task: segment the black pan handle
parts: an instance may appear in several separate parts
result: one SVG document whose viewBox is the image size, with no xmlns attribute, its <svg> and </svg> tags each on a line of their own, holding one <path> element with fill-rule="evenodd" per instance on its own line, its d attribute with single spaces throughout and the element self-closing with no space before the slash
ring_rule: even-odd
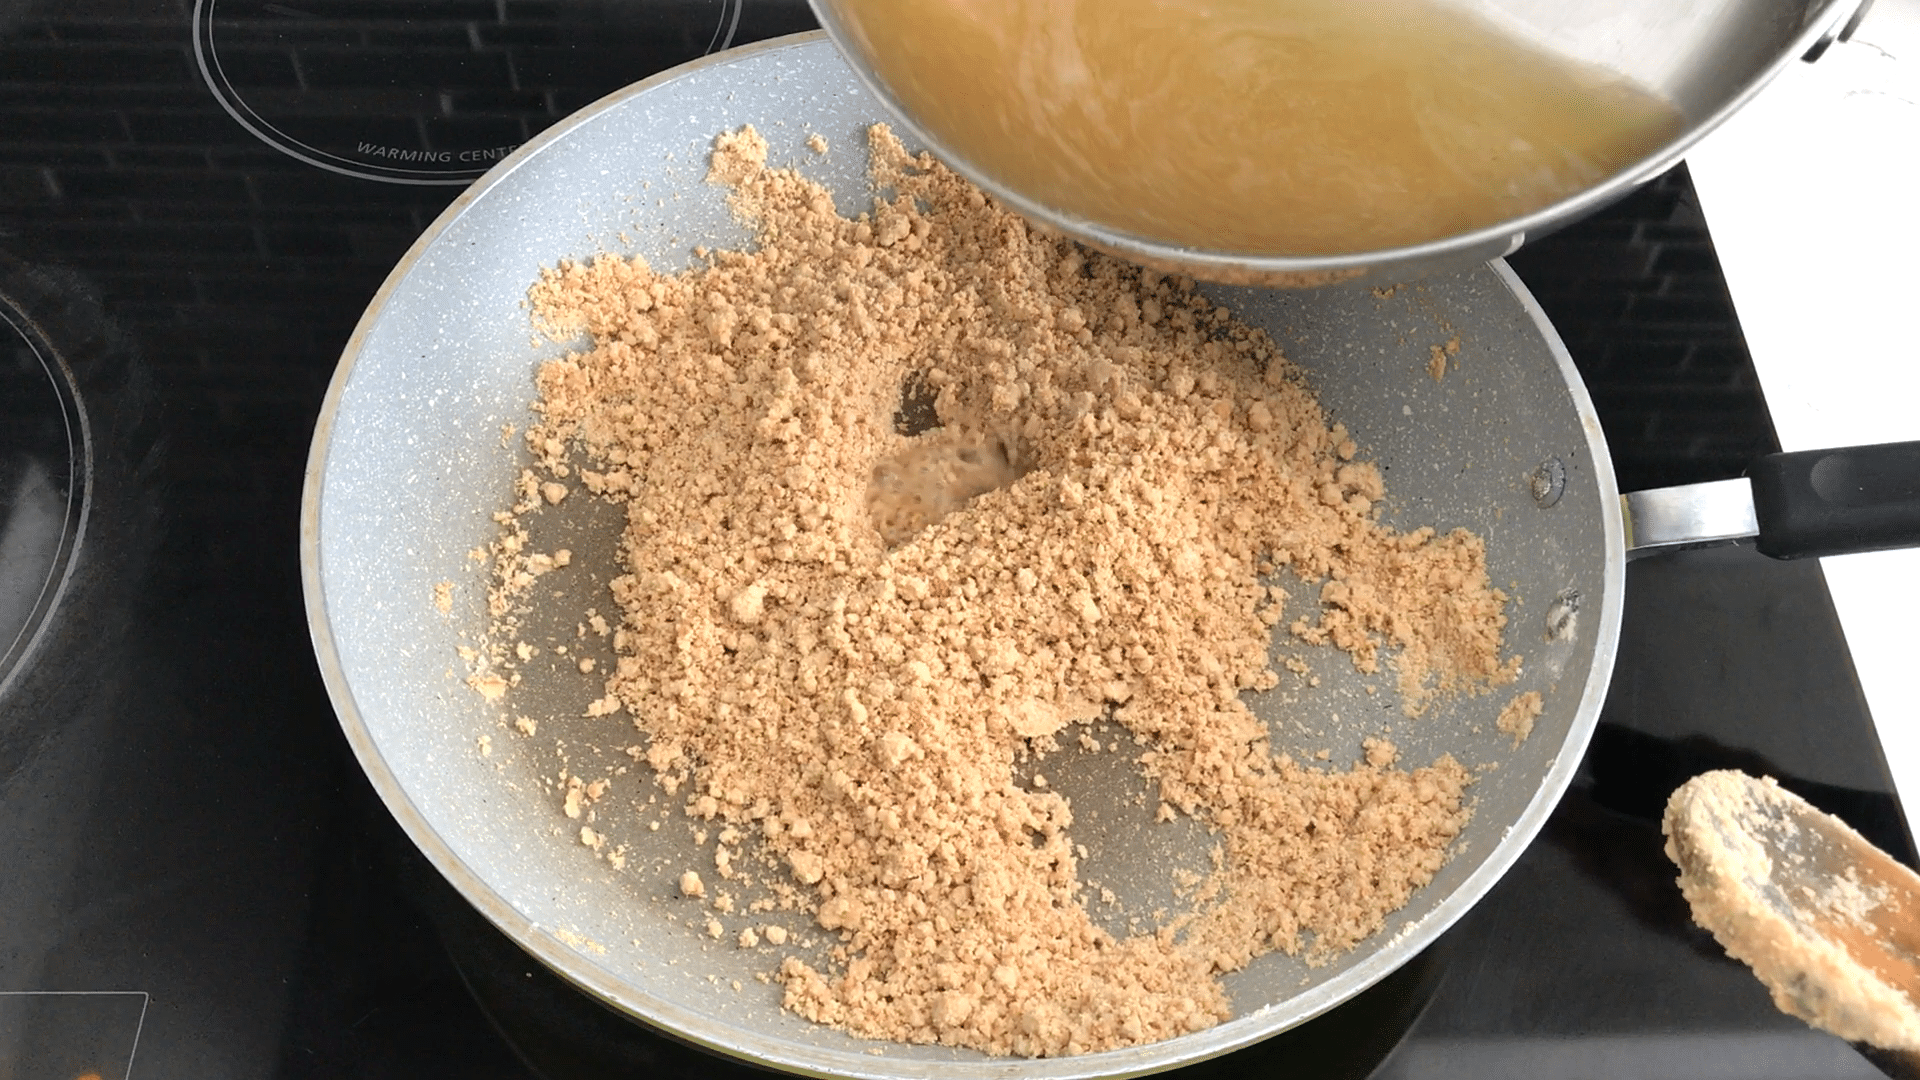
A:
<svg viewBox="0 0 1920 1080">
<path fill-rule="evenodd" d="M 1789 559 L 1920 546 L 1920 442 L 1905 442 L 1768 455 L 1756 461 L 1749 471 L 1758 530 L 1757 550 L 1774 558 Z"/>
</svg>

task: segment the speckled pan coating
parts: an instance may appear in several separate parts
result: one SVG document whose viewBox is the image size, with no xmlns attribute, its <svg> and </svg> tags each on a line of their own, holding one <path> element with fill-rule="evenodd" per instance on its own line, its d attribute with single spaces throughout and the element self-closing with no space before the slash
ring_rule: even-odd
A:
<svg viewBox="0 0 1920 1080">
<path fill-rule="evenodd" d="M 644 254 L 658 269 L 684 268 L 693 245 L 738 246 L 749 239 L 704 177 L 712 136 L 750 122 L 769 139 L 775 164 L 792 164 L 831 188 L 843 213 L 868 206 L 864 129 L 885 116 L 821 34 L 774 40 L 696 61 L 623 90 L 557 125 L 487 174 L 444 212 L 388 277 L 346 346 L 315 432 L 302 504 L 301 559 L 312 637 L 331 697 L 358 760 L 411 838 L 470 902 L 533 955 L 603 1001 L 682 1038 L 767 1065 L 806 1073 L 882 1077 L 1081 1077 L 1143 1074 L 1227 1052 L 1299 1023 L 1354 995 L 1417 953 L 1489 889 L 1539 830 L 1577 765 L 1603 700 L 1618 629 L 1624 564 L 1616 488 L 1596 418 L 1565 351 L 1526 291 L 1502 263 L 1395 289 L 1209 290 L 1242 318 L 1265 327 L 1312 377 L 1327 408 L 1386 471 L 1388 522 L 1471 528 L 1487 537 L 1492 578 L 1515 595 L 1508 644 L 1525 665 L 1517 686 L 1443 705 L 1417 722 L 1401 717 L 1389 677 L 1361 677 L 1342 654 L 1278 643 L 1313 666 L 1319 686 L 1291 678 L 1257 707 L 1273 722 L 1276 745 L 1351 762 L 1362 738 L 1388 728 L 1408 763 L 1450 752 L 1469 765 L 1495 764 L 1471 791 L 1476 813 L 1447 866 L 1375 939 L 1321 969 L 1276 954 L 1227 979 L 1238 1017 L 1206 1032 L 1126 1051 L 1042 1061 L 998 1060 L 950 1049 L 871 1044 L 805 1023 L 778 1008 L 778 989 L 753 978 L 777 966 L 778 950 L 736 948 L 737 928 L 782 921 L 724 916 L 726 939 L 705 938 L 706 911 L 676 895 L 680 871 L 712 867 L 677 813 L 652 832 L 626 807 L 652 790 L 639 769 L 618 781 L 595 826 L 633 849 L 624 872 L 595 860 L 542 782 L 565 764 L 589 775 L 641 738 L 623 720 L 580 717 L 600 684 L 554 659 L 497 706 L 465 687 L 458 646 L 477 643 L 484 628 L 484 575 L 467 553 L 492 538 L 525 450 L 501 428 L 527 426 L 535 365 L 568 347 L 536 336 L 523 299 L 542 266 L 604 250 Z M 1169 864 L 1204 856 L 1191 825 L 1153 826 L 1124 796 L 1141 788 L 1118 756 L 1067 754 L 1045 770 L 1074 800 L 1076 839 L 1090 847 L 1084 870 L 1137 906 L 1152 903 Z M 573 610 L 616 607 L 606 595 L 618 512 L 579 496 L 531 523 L 536 551 L 570 546 L 575 564 L 553 576 Z M 1546 701 L 1532 737 L 1515 751 L 1493 724 L 1511 694 L 1530 690 Z M 1542 509 L 1529 481 L 1545 460 L 1560 462 L 1565 492 Z M 1459 337 L 1458 367 L 1437 381 L 1428 376 L 1429 347 Z M 451 614 L 432 603 L 438 582 L 454 583 Z M 516 714 L 540 720 L 537 739 L 511 731 Z M 584 640 L 573 655 L 608 656 L 603 643 Z M 817 132 L 831 145 L 824 158 L 804 145 Z M 559 641 L 569 625 L 533 628 Z"/>
</svg>

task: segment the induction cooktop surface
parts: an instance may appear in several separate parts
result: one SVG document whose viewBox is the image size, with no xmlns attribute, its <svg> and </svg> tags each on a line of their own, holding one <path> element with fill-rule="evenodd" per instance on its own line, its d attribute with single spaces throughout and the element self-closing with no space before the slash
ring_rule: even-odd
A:
<svg viewBox="0 0 1920 1080">
<path fill-rule="evenodd" d="M 562 1078 L 745 1072 L 606 1011 L 530 960 L 461 901 L 404 839 L 349 755 L 315 670 L 299 590 L 296 526 L 305 455 L 327 379 L 360 312 L 404 249 L 469 181 L 566 113 L 655 71 L 715 50 L 813 26 L 796 0 L 11 0 L 0 17 L 0 1076 Z M 1774 774 L 1911 863 L 1913 851 L 1817 565 L 1773 562 L 1737 546 L 1634 562 L 1613 690 L 1577 780 L 1544 832 L 1491 894 L 1425 954 L 1356 1000 L 1287 1034 L 1182 1075 L 1365 1077 L 1872 1077 L 1853 1049 L 1776 1012 L 1757 982 L 1690 922 L 1660 847 L 1658 812 L 1672 786 L 1700 770 L 1731 765 Z M 1594 217 L 1531 244 L 1510 259 L 1564 336 L 1596 402 L 1624 489 L 1729 477 L 1776 444 L 1684 167 Z"/>
</svg>

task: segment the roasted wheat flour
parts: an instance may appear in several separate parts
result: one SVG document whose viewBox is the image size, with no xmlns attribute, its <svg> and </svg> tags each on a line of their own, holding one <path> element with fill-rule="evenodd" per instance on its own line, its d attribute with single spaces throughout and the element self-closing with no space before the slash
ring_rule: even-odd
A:
<svg viewBox="0 0 1920 1080">
<path fill-rule="evenodd" d="M 1465 821 L 1466 770 L 1449 757 L 1406 771 L 1377 739 L 1350 771 L 1331 771 L 1278 753 L 1240 695 L 1277 684 L 1268 657 L 1273 629 L 1345 650 L 1366 671 L 1394 663 L 1408 714 L 1417 717 L 1437 695 L 1512 680 L 1500 653 L 1505 597 L 1488 583 L 1481 540 L 1467 533 L 1397 532 L 1375 521 L 1384 485 L 1271 341 L 1179 280 L 1129 266 L 1041 233 L 878 127 L 871 134 L 874 183 L 891 196 L 849 221 L 816 183 L 765 165 L 766 145 L 750 128 L 718 138 L 710 172 L 760 237 L 753 252 L 718 251 L 678 276 L 615 255 L 559 265 L 531 289 L 536 317 L 559 333 L 587 332 L 592 347 L 540 368 L 536 459 L 494 552 L 493 616 L 508 628 L 540 573 L 514 515 L 575 491 L 625 504 L 624 574 L 612 582 L 617 662 L 592 713 L 646 733 L 644 757 L 689 815 L 757 841 L 785 865 L 784 888 L 841 942 L 827 971 L 789 956 L 778 971 L 789 1009 L 861 1035 L 1033 1056 L 1095 1051 L 1198 1031 L 1229 1015 L 1217 976 L 1275 948 L 1323 959 L 1359 943 L 1433 875 Z M 1114 938 L 1083 907 L 1068 801 L 1040 784 L 1016 784 L 1015 762 L 1107 711 L 1150 748 L 1140 759 L 1166 805 L 1218 830 L 1218 864 L 1185 911 L 1150 933 Z M 896 429 L 904 392 L 930 401 L 938 427 L 912 437 Z M 689 874 L 683 891 L 698 898 L 737 871 L 721 857 L 718 883 Z M 1315 591 L 1290 599 L 1276 574 L 1285 567 Z"/>
</svg>

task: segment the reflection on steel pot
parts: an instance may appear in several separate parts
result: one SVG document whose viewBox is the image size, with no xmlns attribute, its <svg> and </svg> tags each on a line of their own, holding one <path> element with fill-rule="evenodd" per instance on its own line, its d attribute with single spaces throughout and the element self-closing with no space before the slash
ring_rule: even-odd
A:
<svg viewBox="0 0 1920 1080">
<path fill-rule="evenodd" d="M 1790 62 L 1834 37 L 1861 0 L 1409 0 L 1354 5 L 1333 0 L 1056 3 L 1045 0 L 954 0 L 904 5 L 878 0 L 811 0 L 815 13 L 872 93 L 947 163 L 1030 219 L 1136 263 L 1221 283 L 1302 286 L 1348 281 L 1387 283 L 1475 265 L 1601 206 L 1665 169 Z"/>
<path fill-rule="evenodd" d="M 810 1024 L 782 1008 L 780 988 L 760 982 L 769 954 L 714 943 L 675 897 L 679 873 L 714 857 L 681 828 L 644 829 L 635 815 L 604 813 L 595 824 L 631 846 L 625 873 L 610 872 L 542 792 L 561 766 L 548 740 L 518 740 L 497 708 L 463 685 L 457 651 L 486 634 L 488 612 L 470 552 L 497 537 L 492 512 L 507 499 L 527 455 L 501 428 L 528 424 L 535 368 L 570 344 L 531 340 L 525 296 L 545 265 L 606 250 L 642 255 L 664 274 L 687 268 L 694 245 L 734 249 L 751 239 L 705 171 L 714 135 L 750 123 L 769 138 L 773 163 L 790 163 L 831 190 L 843 214 L 870 207 L 864 133 L 886 114 L 820 33 L 769 41 L 692 63 L 627 89 L 550 129 L 461 195 L 422 236 L 384 284 L 348 342 L 318 421 L 303 498 L 301 567 L 313 639 L 328 690 L 357 759 L 408 836 L 466 900 L 534 957 L 610 1007 L 690 1042 L 766 1066 L 819 1075 L 1055 1078 L 1140 1075 L 1244 1048 L 1346 1002 L 1419 954 L 1491 888 L 1537 833 L 1572 777 L 1604 700 L 1620 622 L 1627 550 L 1622 508 L 1596 417 L 1565 350 L 1518 280 L 1498 262 L 1395 291 L 1340 287 L 1308 291 L 1213 287 L 1208 295 L 1274 338 L 1388 479 L 1387 525 L 1464 527 L 1485 536 L 1490 576 L 1516 598 L 1506 645 L 1523 667 L 1512 692 L 1540 694 L 1532 735 L 1516 747 L 1495 725 L 1507 694 L 1454 698 L 1392 733 L 1405 760 L 1494 764 L 1472 786 L 1474 813 L 1443 868 L 1377 934 L 1320 967 L 1274 952 L 1223 979 L 1235 1016 L 1216 1027 L 1162 1042 L 1083 1056 L 1013 1062 L 944 1047 L 877 1044 Z M 1125 757 L 1068 748 L 1049 758 L 1047 773 L 1072 801 L 1075 832 L 1105 838 L 1081 869 L 1126 899 L 1164 885 L 1170 860 L 1207 849 L 1177 822 L 1158 827 L 1137 811 L 1142 782 Z M 1311 715 L 1341 769 L 1397 710 L 1389 693 L 1335 650 L 1300 650 L 1317 682 L 1302 685 L 1284 706 L 1268 694 L 1248 699 L 1284 745 L 1294 716 Z M 569 541 L 573 588 L 602 591 L 622 570 L 614 549 L 622 508 L 573 497 L 542 512 L 538 525 Z M 586 754 L 608 721 L 577 719 L 600 686 L 578 679 L 515 689 L 515 706 Z M 1458 337 L 1458 369 L 1430 378 L 1429 344 Z M 527 631 L 575 641 L 575 625 L 539 627 Z M 816 132 L 835 150 L 823 156 L 807 148 Z"/>
</svg>

